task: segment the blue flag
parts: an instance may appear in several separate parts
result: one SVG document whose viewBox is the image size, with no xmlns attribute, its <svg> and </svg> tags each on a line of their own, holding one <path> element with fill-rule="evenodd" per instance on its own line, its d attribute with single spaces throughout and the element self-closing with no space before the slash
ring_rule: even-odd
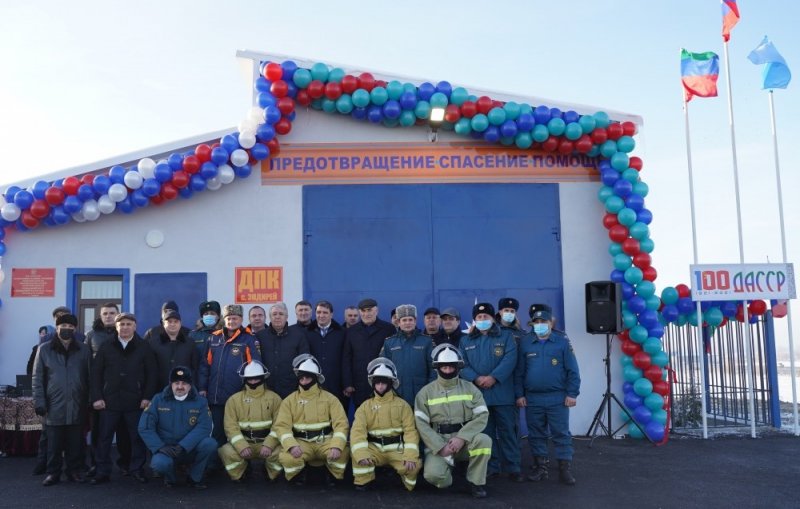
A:
<svg viewBox="0 0 800 509">
<path fill-rule="evenodd" d="M 748 59 L 753 63 L 757 65 L 766 64 L 762 72 L 762 89 L 787 88 L 791 78 L 791 73 L 785 61 L 766 35 L 759 45 L 748 55 Z"/>
</svg>

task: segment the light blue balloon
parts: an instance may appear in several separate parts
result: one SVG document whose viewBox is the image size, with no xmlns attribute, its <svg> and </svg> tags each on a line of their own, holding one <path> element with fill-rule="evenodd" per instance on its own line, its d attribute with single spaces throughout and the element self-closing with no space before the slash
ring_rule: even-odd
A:
<svg viewBox="0 0 800 509">
<path fill-rule="evenodd" d="M 617 217 L 619 223 L 625 226 L 629 226 L 635 223 L 637 218 L 636 212 L 631 209 L 627 208 L 622 208 L 618 213 Z"/>
<path fill-rule="evenodd" d="M 622 314 L 622 318 L 623 324 L 626 329 L 629 329 L 635 326 L 638 322 L 638 317 L 633 313 L 624 309 L 621 314 Z"/>
<path fill-rule="evenodd" d="M 564 136 L 568 139 L 574 141 L 580 138 L 583 134 L 583 130 L 578 122 L 571 122 L 566 125 Z"/>
<path fill-rule="evenodd" d="M 596 123 L 596 127 L 601 128 L 607 128 L 610 123 L 610 119 L 607 113 L 600 111 L 602 112 L 596 112 L 593 116 Z"/>
<path fill-rule="evenodd" d="M 395 100 L 399 100 L 399 99 L 403 92 L 403 87 L 402 83 L 396 80 L 392 80 L 387 84 L 386 88 L 388 95 L 389 99 Z"/>
<path fill-rule="evenodd" d="M 327 113 L 332 113 L 336 111 L 336 101 L 331 100 L 327 98 L 322 98 L 322 110 L 326 112 Z"/>
<path fill-rule="evenodd" d="M 454 130 L 457 134 L 462 135 L 468 135 L 471 131 L 471 123 L 469 118 L 462 117 L 456 122 L 454 126 Z"/>
<path fill-rule="evenodd" d="M 623 199 L 615 195 L 611 195 L 605 202 L 605 206 L 606 210 L 610 213 L 616 214 L 625 207 L 625 203 Z"/>
<path fill-rule="evenodd" d="M 646 328 L 640 325 L 636 325 L 629 329 L 629 336 L 631 340 L 637 343 L 642 343 L 646 340 L 648 336 L 648 332 Z"/>
<path fill-rule="evenodd" d="M 420 119 L 427 119 L 430 117 L 431 105 L 426 101 L 420 101 L 416 104 L 414 112 L 416 117 Z"/>
<path fill-rule="evenodd" d="M 663 368 L 669 364 L 669 357 L 667 353 L 663 351 L 659 351 L 651 355 L 651 364 L 658 366 Z"/>
<path fill-rule="evenodd" d="M 625 381 L 633 383 L 638 380 L 642 378 L 642 370 L 632 365 L 626 366 L 623 370 L 623 377 Z"/>
<path fill-rule="evenodd" d="M 625 366 L 632 366 L 633 364 L 633 360 L 631 356 L 625 355 L 624 354 L 620 356 L 620 363 L 624 369 Z"/>
<path fill-rule="evenodd" d="M 641 252 L 650 253 L 654 250 L 654 242 L 651 238 L 640 239 L 640 250 Z"/>
<path fill-rule="evenodd" d="M 503 107 L 506 115 L 506 119 L 515 120 L 519 117 L 520 113 L 520 105 L 513 101 L 508 101 Z"/>
<path fill-rule="evenodd" d="M 533 141 L 531 134 L 528 132 L 518 132 L 514 139 L 514 142 L 518 148 L 523 149 L 527 149 L 532 145 Z"/>
<path fill-rule="evenodd" d="M 664 399 L 659 393 L 652 392 L 644 398 L 644 403 L 651 411 L 656 410 L 663 408 L 664 404 Z"/>
<path fill-rule="evenodd" d="M 631 237 L 641 241 L 641 240 L 649 237 L 649 228 L 645 223 L 637 222 L 629 227 L 629 233 Z"/>
<path fill-rule="evenodd" d="M 607 140 L 599 146 L 600 153 L 603 157 L 607 158 L 611 158 L 615 154 L 617 153 L 616 143 L 612 140 Z"/>
<path fill-rule="evenodd" d="M 547 126 L 550 135 L 556 136 L 560 136 L 565 132 L 566 124 L 563 119 L 559 118 L 553 118 L 548 121 Z"/>
<path fill-rule="evenodd" d="M 665 425 L 667 421 L 668 415 L 665 409 L 656 409 L 652 411 L 651 423 L 654 420 L 662 425 Z"/>
<path fill-rule="evenodd" d="M 601 186 L 598 192 L 598 198 L 601 202 L 605 203 L 608 198 L 615 195 L 612 187 L 606 186 Z"/>
<path fill-rule="evenodd" d="M 446 95 L 440 92 L 436 92 L 431 96 L 430 101 L 430 105 L 433 107 L 445 108 L 448 104 L 448 99 Z"/>
<path fill-rule="evenodd" d="M 662 303 L 660 299 L 657 295 L 652 295 L 645 299 L 646 303 L 646 308 L 650 310 L 658 310 L 661 306 Z"/>
<path fill-rule="evenodd" d="M 532 137 L 535 141 L 540 143 L 545 141 L 550 137 L 550 133 L 546 125 L 540 124 L 536 124 L 531 132 L 532 133 Z"/>
<path fill-rule="evenodd" d="M 504 109 L 499 107 L 493 107 L 489 112 L 487 116 L 490 124 L 493 125 L 498 126 L 504 123 L 506 119 L 506 114 Z"/>
<path fill-rule="evenodd" d="M 589 157 L 593 158 L 598 156 L 600 152 L 599 148 L 597 145 L 593 145 L 591 149 L 586 153 L 587 157 Z"/>
<path fill-rule="evenodd" d="M 623 252 L 622 245 L 619 243 L 615 242 L 611 242 L 609 246 L 608 251 L 611 256 L 614 256 Z"/>
<path fill-rule="evenodd" d="M 353 104 L 351 96 L 348 94 L 342 94 L 336 101 L 336 108 L 339 113 L 344 114 L 349 114 L 353 109 Z"/>
<path fill-rule="evenodd" d="M 327 65 L 323 63 L 319 62 L 313 65 L 310 70 L 311 75 L 313 80 L 318 80 L 323 82 L 323 83 L 327 82 L 329 74 L 329 70 Z"/>
<path fill-rule="evenodd" d="M 651 355 L 651 364 L 652 362 L 652 355 L 656 354 L 662 350 L 662 345 L 661 341 L 657 338 L 653 337 L 648 337 L 644 342 L 642 347 L 645 352 Z"/>
<path fill-rule="evenodd" d="M 631 183 L 633 183 L 633 187 L 632 192 L 642 197 L 646 197 L 649 193 L 649 186 L 645 182 L 641 181 L 636 181 Z"/>
<path fill-rule="evenodd" d="M 363 108 L 367 107 L 370 103 L 370 93 L 363 89 L 356 89 L 353 93 L 351 98 L 352 102 L 355 107 Z M 295 77 L 298 75 L 296 70 Z"/>
<path fill-rule="evenodd" d="M 519 105 L 520 110 L 519 114 L 521 115 L 526 114 L 532 114 L 533 110 L 532 106 L 527 103 L 523 103 Z"/>
<path fill-rule="evenodd" d="M 643 275 L 642 271 L 637 267 L 631 267 L 626 269 L 624 275 L 625 281 L 630 284 L 635 285 L 642 281 Z"/>
<path fill-rule="evenodd" d="M 664 288 L 661 293 L 661 298 L 665 305 L 673 305 L 678 301 L 679 297 L 678 291 L 673 287 L 669 286 Z"/>
<path fill-rule="evenodd" d="M 627 169 L 629 165 L 629 157 L 623 152 L 617 152 L 611 156 L 610 160 L 612 168 L 622 171 Z"/>
<path fill-rule="evenodd" d="M 472 130 L 478 132 L 482 132 L 486 130 L 489 126 L 489 122 L 487 116 L 483 114 L 479 113 L 472 117 L 471 122 L 470 120 Z"/>
<path fill-rule="evenodd" d="M 628 437 L 635 439 L 643 439 L 644 435 L 640 428 L 634 423 L 629 423 L 627 429 L 628 433 Z"/>
<path fill-rule="evenodd" d="M 389 100 L 389 95 L 386 89 L 382 87 L 374 87 L 370 93 L 371 102 L 376 105 L 381 106 L 385 104 Z"/>
<path fill-rule="evenodd" d="M 297 87 L 302 89 L 307 87 L 312 80 L 311 72 L 307 69 L 303 68 L 299 68 L 294 72 L 292 79 L 294 83 Z"/>
<path fill-rule="evenodd" d="M 460 106 L 468 99 L 469 95 L 466 89 L 462 87 L 457 87 L 452 90 L 450 97 L 450 102 L 455 105 Z"/>
<path fill-rule="evenodd" d="M 616 269 L 624 271 L 632 265 L 632 261 L 630 256 L 624 253 L 616 255 L 613 259 L 613 264 Z"/>
<path fill-rule="evenodd" d="M 629 136 L 621 136 L 617 141 L 617 147 L 620 152 L 629 153 L 633 151 L 635 147 L 635 142 L 633 138 Z"/>
<path fill-rule="evenodd" d="M 329 71 L 328 78 L 328 83 L 339 83 L 346 74 L 344 70 L 340 68 L 334 68 Z"/>
<path fill-rule="evenodd" d="M 644 280 L 636 285 L 636 293 L 643 298 L 647 298 L 654 295 L 656 289 L 654 283 L 648 280 Z"/>
<path fill-rule="evenodd" d="M 590 115 L 584 115 L 580 117 L 578 122 L 580 125 L 584 133 L 591 133 L 595 129 L 596 125 L 596 121 L 594 117 Z"/>
<path fill-rule="evenodd" d="M 640 177 L 638 172 L 635 169 L 630 168 L 624 169 L 621 173 L 622 178 L 630 182 L 635 185 L 639 180 Z M 638 194 L 640 193 L 635 193 Z"/>
<path fill-rule="evenodd" d="M 634 392 L 638 395 L 642 397 L 646 397 L 653 392 L 653 386 L 651 381 L 646 378 L 640 378 L 633 382 L 634 386 Z"/>
</svg>

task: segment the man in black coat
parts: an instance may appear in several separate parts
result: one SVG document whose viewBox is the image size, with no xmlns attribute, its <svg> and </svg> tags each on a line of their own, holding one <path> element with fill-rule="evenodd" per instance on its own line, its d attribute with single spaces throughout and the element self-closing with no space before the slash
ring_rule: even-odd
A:
<svg viewBox="0 0 800 509">
<path fill-rule="evenodd" d="M 119 313 L 116 318 L 117 339 L 105 343 L 98 352 L 92 364 L 91 373 L 91 397 L 93 409 L 100 411 L 100 435 L 96 453 L 97 472 L 91 484 L 109 483 L 111 470 L 111 446 L 113 435 L 120 421 L 125 421 L 131 442 L 132 450 L 130 466 L 131 475 L 139 482 L 147 482 L 147 478 L 142 470 L 145 462 L 146 449 L 137 432 L 138 422 L 143 409 L 146 408 L 157 389 L 157 370 L 154 355 L 149 345 L 135 332 L 136 322 L 135 316 L 129 313 Z"/>
<path fill-rule="evenodd" d="M 198 351 L 193 342 L 187 336 L 188 329 L 183 327 L 180 314 L 174 310 L 169 310 L 164 313 L 161 330 L 150 338 L 148 342 L 154 353 L 157 365 L 157 386 L 160 391 L 169 384 L 170 374 L 174 368 L 179 366 L 190 367 L 192 373 L 198 373 Z"/>
<path fill-rule="evenodd" d="M 324 388 L 337 397 L 345 409 L 349 409 L 349 399 L 343 394 L 342 375 L 342 361 L 345 331 L 333 318 L 333 305 L 328 301 L 322 300 L 317 303 L 315 309 L 316 319 L 308 326 L 306 334 L 311 354 L 319 361 L 322 371 L 325 375 Z"/>
<path fill-rule="evenodd" d="M 44 487 L 59 483 L 63 466 L 62 453 L 66 460 L 66 473 L 69 480 L 75 482 L 83 482 L 80 471 L 83 466 L 82 455 L 82 428 L 85 420 L 89 395 L 89 349 L 82 343 L 75 340 L 75 329 L 79 323 L 73 314 L 63 314 L 56 320 L 56 335 L 54 339 L 40 347 L 35 360 L 32 380 L 35 411 L 37 415 L 44 416 L 47 439 L 47 475 L 43 482 Z"/>
<path fill-rule="evenodd" d="M 164 331 L 164 321 L 167 314 L 172 311 L 179 312 L 179 307 L 175 301 L 167 301 L 162 304 L 161 313 L 161 320 L 158 324 L 153 326 L 146 330 L 145 334 L 142 336 L 144 340 L 150 342 L 150 339 L 159 337 Z M 181 325 L 181 330 L 186 337 L 192 330 Z"/>
<path fill-rule="evenodd" d="M 269 385 L 282 399 L 286 397 L 297 389 L 297 378 L 293 371 L 292 360 L 299 355 L 310 351 L 304 328 L 288 325 L 288 309 L 284 302 L 279 302 L 272 305 L 269 312 L 270 324 L 255 335 L 260 344 L 262 362 L 270 373 Z"/>
<path fill-rule="evenodd" d="M 378 304 L 374 299 L 368 298 L 360 301 L 358 305 L 361 321 L 346 330 L 342 367 L 344 391 L 345 396 L 352 397 L 356 409 L 372 395 L 372 389 L 367 378 L 367 364 L 378 356 L 386 338 L 396 334 L 396 329 L 392 324 L 378 318 Z"/>
</svg>

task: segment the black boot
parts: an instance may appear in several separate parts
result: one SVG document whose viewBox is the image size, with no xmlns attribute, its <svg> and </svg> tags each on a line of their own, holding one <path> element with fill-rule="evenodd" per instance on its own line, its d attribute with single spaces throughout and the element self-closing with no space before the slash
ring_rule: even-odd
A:
<svg viewBox="0 0 800 509">
<path fill-rule="evenodd" d="M 576 479 L 573 476 L 570 469 L 571 467 L 571 462 L 567 460 L 559 460 L 559 482 L 563 484 L 569 485 L 573 485 L 576 483 Z"/>
<path fill-rule="evenodd" d="M 549 466 L 549 462 L 547 457 L 535 457 L 534 460 L 535 464 L 532 468 L 532 472 L 528 475 L 528 479 L 532 481 L 537 482 L 548 479 L 549 475 L 548 466 Z"/>
<path fill-rule="evenodd" d="M 473 498 L 487 498 L 487 493 L 484 486 L 472 484 L 470 482 L 471 494 Z"/>
</svg>

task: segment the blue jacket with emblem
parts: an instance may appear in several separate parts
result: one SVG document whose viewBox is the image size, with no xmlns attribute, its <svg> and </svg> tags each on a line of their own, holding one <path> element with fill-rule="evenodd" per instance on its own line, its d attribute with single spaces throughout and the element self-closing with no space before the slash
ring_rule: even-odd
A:
<svg viewBox="0 0 800 509">
<path fill-rule="evenodd" d="M 391 360 L 396 366 L 400 383 L 396 391 L 400 397 L 412 406 L 419 391 L 430 382 L 436 379 L 436 373 L 432 366 L 431 354 L 433 349 L 433 343 L 431 337 L 423 335 L 416 329 L 409 334 L 401 331 L 385 340 L 380 355 Z"/>
<path fill-rule="evenodd" d="M 259 359 L 260 355 L 254 337 L 247 333 L 244 328 L 240 327 L 227 338 L 225 332 L 231 332 L 226 329 L 216 330 L 207 341 L 203 357 L 200 359 L 198 390 L 207 392 L 208 401 L 210 405 L 220 405 L 224 406 L 230 396 L 242 389 L 242 380 L 239 375 L 240 367 L 254 358 Z"/>
<path fill-rule="evenodd" d="M 511 332 L 500 328 L 497 324 L 493 324 L 485 336 L 476 327 L 460 340 L 460 348 L 464 356 L 465 365 L 458 376 L 473 383 L 479 376 L 492 376 L 497 382 L 488 389 L 478 387 L 482 392 L 487 406 L 508 405 L 514 405 L 514 372 L 517 362 L 517 345 Z"/>
<path fill-rule="evenodd" d="M 167 385 L 162 392 L 156 395 L 141 415 L 138 426 L 138 432 L 148 449 L 154 454 L 162 447 L 166 445 L 179 445 L 189 453 L 205 438 L 211 436 L 212 426 L 212 421 L 206 398 L 200 396 L 192 386 L 185 401 L 177 401 L 174 397 L 171 386 Z"/>
<path fill-rule="evenodd" d="M 524 336 L 520 341 L 520 349 L 515 378 L 515 390 L 516 396 L 557 394 L 558 393 L 575 398 L 578 396 L 580 387 L 580 375 L 577 361 L 568 337 L 563 333 L 553 330 L 547 340 L 540 340 L 536 334 L 530 333 Z"/>
</svg>

